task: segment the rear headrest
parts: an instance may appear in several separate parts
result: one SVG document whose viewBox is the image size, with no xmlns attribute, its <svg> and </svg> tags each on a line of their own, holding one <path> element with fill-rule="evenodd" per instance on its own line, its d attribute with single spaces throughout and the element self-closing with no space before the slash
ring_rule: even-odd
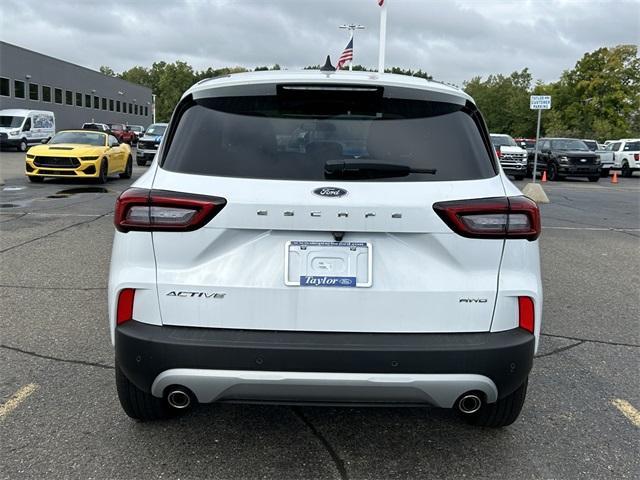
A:
<svg viewBox="0 0 640 480">
<path fill-rule="evenodd" d="M 258 117 L 242 115 L 227 115 L 225 121 L 223 138 L 223 142 L 226 148 L 231 151 L 258 151 L 264 154 L 274 154 L 277 150 L 277 142 L 274 129 L 269 119 L 265 117 Z"/>
</svg>

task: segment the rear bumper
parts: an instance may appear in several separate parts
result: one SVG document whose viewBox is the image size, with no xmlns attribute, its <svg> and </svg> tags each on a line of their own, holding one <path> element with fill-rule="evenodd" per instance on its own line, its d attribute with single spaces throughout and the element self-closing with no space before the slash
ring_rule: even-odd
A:
<svg viewBox="0 0 640 480">
<path fill-rule="evenodd" d="M 156 326 L 131 321 L 115 328 L 115 353 L 117 363 L 127 377 L 140 389 L 160 397 L 167 386 L 177 384 L 190 388 L 202 403 L 225 400 L 274 401 L 397 403 L 423 403 L 450 408 L 459 395 L 470 390 L 481 390 L 489 402 L 509 394 L 524 382 L 532 367 L 534 351 L 534 335 L 520 329 L 491 333 L 419 334 L 293 332 Z"/>
</svg>

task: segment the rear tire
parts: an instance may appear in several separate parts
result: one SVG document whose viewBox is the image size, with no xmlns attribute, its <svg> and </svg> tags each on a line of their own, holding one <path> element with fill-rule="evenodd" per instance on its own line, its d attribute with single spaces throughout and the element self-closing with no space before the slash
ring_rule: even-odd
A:
<svg viewBox="0 0 640 480">
<path fill-rule="evenodd" d="M 632 176 L 632 171 L 629 166 L 627 162 L 624 162 L 621 169 L 621 176 L 627 178 Z"/>
<path fill-rule="evenodd" d="M 30 176 L 28 176 L 29 181 L 33 183 L 41 183 L 44 181 L 44 177 Z"/>
<path fill-rule="evenodd" d="M 131 155 L 129 155 L 127 161 L 124 172 L 120 173 L 119 175 L 121 179 L 130 179 L 132 175 L 132 159 Z"/>
<path fill-rule="evenodd" d="M 120 403 L 126 414 L 133 419 L 141 421 L 150 421 L 167 419 L 173 416 L 174 412 L 168 405 L 164 399 L 155 397 L 149 393 L 144 392 L 131 383 L 116 363 L 115 371 L 117 392 Z"/>
<path fill-rule="evenodd" d="M 472 425 L 477 426 L 496 428 L 503 427 L 510 425 L 519 417 L 525 401 L 527 390 L 528 378 L 521 386 L 509 395 L 491 404 L 484 404 L 477 413 L 469 414 L 463 414 L 466 422 Z"/>
</svg>

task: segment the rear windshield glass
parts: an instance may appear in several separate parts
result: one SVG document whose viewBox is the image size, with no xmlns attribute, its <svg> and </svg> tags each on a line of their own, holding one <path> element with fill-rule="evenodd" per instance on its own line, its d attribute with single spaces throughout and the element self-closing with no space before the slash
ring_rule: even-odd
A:
<svg viewBox="0 0 640 480">
<path fill-rule="evenodd" d="M 591 151 L 595 151 L 598 150 L 598 146 L 596 141 L 588 140 L 583 140 L 583 141 Z"/>
<path fill-rule="evenodd" d="M 352 175 L 349 180 L 390 181 L 434 181 L 488 178 L 496 174 L 478 127 L 463 106 L 449 103 L 383 98 L 381 92 L 327 91 L 310 90 L 298 92 L 281 92 L 273 96 L 260 96 L 209 98 L 200 100 L 183 113 L 164 160 L 163 168 L 175 172 L 205 175 L 267 179 L 312 180 L 336 179 L 329 170 L 338 162 L 363 173 L 362 177 Z"/>
<path fill-rule="evenodd" d="M 624 151 L 640 151 L 640 141 L 636 141 L 632 142 L 629 142 L 625 144 Z"/>
</svg>

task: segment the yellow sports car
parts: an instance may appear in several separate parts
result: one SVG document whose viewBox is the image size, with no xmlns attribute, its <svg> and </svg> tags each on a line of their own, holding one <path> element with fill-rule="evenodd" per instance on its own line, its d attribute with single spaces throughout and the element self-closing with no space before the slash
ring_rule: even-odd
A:
<svg viewBox="0 0 640 480">
<path fill-rule="evenodd" d="M 45 177 L 94 179 L 101 183 L 106 183 L 108 175 L 119 174 L 120 178 L 130 178 L 132 174 L 132 158 L 130 146 L 126 144 L 120 144 L 116 138 L 108 133 L 84 130 L 65 130 L 57 133 L 46 144 L 35 146 L 29 149 L 26 155 L 26 174 L 31 182 L 42 182 Z"/>
</svg>

